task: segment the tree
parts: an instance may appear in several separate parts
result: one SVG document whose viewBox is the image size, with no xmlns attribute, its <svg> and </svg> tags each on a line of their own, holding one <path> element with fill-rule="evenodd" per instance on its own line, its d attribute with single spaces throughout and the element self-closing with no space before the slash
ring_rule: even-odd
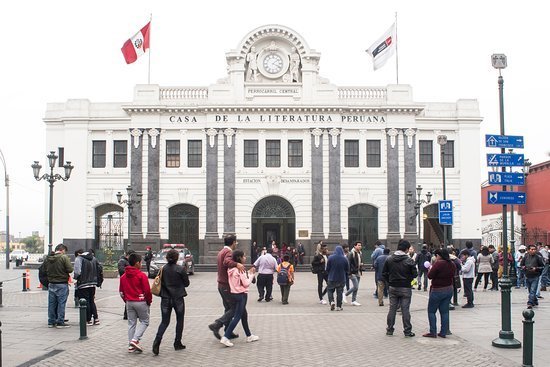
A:
<svg viewBox="0 0 550 367">
<path fill-rule="evenodd" d="M 43 241 L 37 236 L 31 236 L 24 238 L 22 241 L 25 245 L 26 250 L 30 253 L 42 253 L 43 251 Z"/>
</svg>

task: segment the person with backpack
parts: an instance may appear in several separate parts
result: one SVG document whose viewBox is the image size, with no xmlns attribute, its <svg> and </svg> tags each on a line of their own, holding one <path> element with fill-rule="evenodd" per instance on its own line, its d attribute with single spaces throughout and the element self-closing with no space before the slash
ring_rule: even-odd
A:
<svg viewBox="0 0 550 367">
<path fill-rule="evenodd" d="M 65 321 L 65 311 L 66 303 L 69 293 L 69 287 L 68 282 L 70 277 L 70 273 L 73 272 L 73 267 L 68 256 L 66 255 L 67 247 L 62 244 L 58 244 L 55 249 L 55 253 L 47 257 L 44 262 L 45 271 L 49 282 L 48 287 L 48 328 L 64 328 L 71 327 Z"/>
<path fill-rule="evenodd" d="M 319 303 L 324 305 L 328 303 L 322 298 L 327 292 L 327 287 L 323 288 L 323 282 L 328 282 L 328 274 L 326 269 L 328 249 L 326 244 L 323 244 L 321 240 L 317 246 L 317 250 L 311 264 L 311 269 L 312 273 L 317 275 Z"/>
<path fill-rule="evenodd" d="M 103 272 L 102 267 L 94 256 L 93 250 L 90 249 L 76 257 L 74 267 L 74 277 L 77 282 L 75 287 L 78 291 L 78 296 L 85 299 L 87 302 L 86 318 L 88 326 L 95 325 L 99 325 L 100 323 L 95 302 L 96 287 L 101 287 L 103 280 Z M 92 315 L 94 320 L 92 322 Z"/>
<path fill-rule="evenodd" d="M 424 265 L 427 260 L 431 265 L 432 256 L 428 249 L 427 245 L 423 243 L 420 253 L 418 253 L 415 261 L 418 271 L 418 279 L 417 277 L 418 284 L 418 288 L 419 292 L 422 288 L 422 284 L 423 284 L 425 292 L 428 288 L 428 278 L 427 276 L 428 270 Z M 422 278 L 424 278 L 423 283 L 422 283 Z"/>
<path fill-rule="evenodd" d="M 342 311 L 343 291 L 346 279 L 346 276 L 349 272 L 350 265 L 348 259 L 345 257 L 344 252 L 341 246 L 336 246 L 334 254 L 329 257 L 327 262 L 328 284 L 328 297 L 331 311 Z M 336 303 L 334 300 L 334 293 L 336 290 Z"/>
<path fill-rule="evenodd" d="M 277 282 L 280 286 L 282 299 L 282 304 L 284 305 L 288 304 L 288 299 L 291 285 L 294 283 L 294 269 L 293 265 L 289 261 L 291 257 L 287 254 L 283 255 L 283 259 L 282 263 L 277 266 Z"/>
</svg>

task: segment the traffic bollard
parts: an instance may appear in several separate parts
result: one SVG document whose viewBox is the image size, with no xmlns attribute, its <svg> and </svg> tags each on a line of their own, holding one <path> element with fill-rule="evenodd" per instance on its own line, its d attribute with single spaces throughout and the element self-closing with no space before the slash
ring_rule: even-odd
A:
<svg viewBox="0 0 550 367">
<path fill-rule="evenodd" d="M 29 292 L 31 288 L 30 283 L 31 276 L 30 274 L 30 270 L 28 269 L 26 269 L 26 288 Z"/>
<path fill-rule="evenodd" d="M 23 272 L 22 275 L 22 291 L 25 292 L 27 291 L 26 286 L 26 272 Z"/>
<path fill-rule="evenodd" d="M 3 282 L 0 282 L 0 307 L 3 307 L 3 294 L 2 296 L 3 288 Z"/>
<path fill-rule="evenodd" d="M 80 326 L 80 340 L 88 339 L 87 334 L 87 322 L 86 317 L 87 303 L 86 299 L 81 298 L 79 302 L 80 306 L 80 316 L 79 320 Z"/>
<path fill-rule="evenodd" d="M 522 367 L 533 367 L 533 325 L 534 323 L 533 318 L 535 314 L 534 311 L 530 309 L 527 309 L 522 312 L 524 318 L 523 323 L 523 360 Z"/>
</svg>

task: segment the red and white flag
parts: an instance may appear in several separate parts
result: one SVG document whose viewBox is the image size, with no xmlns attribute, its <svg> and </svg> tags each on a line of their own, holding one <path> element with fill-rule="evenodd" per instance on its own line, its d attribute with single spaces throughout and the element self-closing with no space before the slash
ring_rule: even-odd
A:
<svg viewBox="0 0 550 367">
<path fill-rule="evenodd" d="M 396 45 L 396 27 L 394 23 L 380 38 L 367 49 L 367 53 L 372 56 L 373 60 L 373 66 L 374 70 L 376 70 L 383 66 L 390 57 L 395 53 Z"/>
<path fill-rule="evenodd" d="M 127 64 L 130 64 L 134 62 L 141 56 L 142 56 L 149 47 L 150 37 L 149 39 L 150 31 L 150 22 L 148 22 L 143 28 L 132 37 L 126 41 L 121 49 L 124 57 Z"/>
</svg>

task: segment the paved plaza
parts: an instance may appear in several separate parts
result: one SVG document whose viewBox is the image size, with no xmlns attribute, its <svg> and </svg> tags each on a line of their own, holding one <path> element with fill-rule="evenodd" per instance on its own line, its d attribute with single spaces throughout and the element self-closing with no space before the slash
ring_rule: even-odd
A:
<svg viewBox="0 0 550 367">
<path fill-rule="evenodd" d="M 226 348 L 214 338 L 207 325 L 221 315 L 222 307 L 216 284 L 216 273 L 197 273 L 190 277 L 191 285 L 188 289 L 183 343 L 187 346 L 186 350 L 175 352 L 172 347 L 175 324 L 175 317 L 166 333 L 158 357 L 152 354 L 151 347 L 160 319 L 160 299 L 155 297 L 151 309 L 151 323 L 142 341 L 146 351 L 142 354 L 128 354 L 127 349 L 127 323 L 122 319 L 123 303 L 118 294 L 118 279 L 106 279 L 103 288 L 97 292 L 97 303 L 101 325 L 88 328 L 88 340 L 79 341 L 78 312 L 72 301 L 72 288 L 67 310 L 67 317 L 72 327 L 67 329 L 47 329 L 47 293 L 37 289 L 37 270 L 32 270 L 31 292 L 22 292 L 21 279 L 4 283 L 3 306 L 0 310 L 3 366 L 120 366 L 153 365 L 224 366 L 242 365 L 285 366 L 347 366 L 351 365 L 374 366 L 521 366 L 522 349 L 508 350 L 493 348 L 490 341 L 497 337 L 500 329 L 500 293 L 477 291 L 474 309 L 459 309 L 451 312 L 451 328 L 453 335 L 447 338 L 429 339 L 420 336 L 427 331 L 427 292 L 414 291 L 411 308 L 414 338 L 404 338 L 400 317 L 397 322 L 395 336 L 385 336 L 385 323 L 388 306 L 379 307 L 372 295 L 374 288 L 373 273 L 368 273 L 362 278 L 358 300 L 363 306 L 345 306 L 343 312 L 331 312 L 328 305 L 317 304 L 316 276 L 310 273 L 298 273 L 290 294 L 289 305 L 281 305 L 278 286 L 274 287 L 274 301 L 270 303 L 258 303 L 255 285 L 251 290 L 248 303 L 249 321 L 252 332 L 262 338 L 257 343 L 246 343 L 241 325 L 236 330 L 241 336 L 232 348 Z M 550 300 L 541 300 L 541 306 L 535 309 L 535 366 L 550 366 L 550 359 L 545 343 L 550 335 Z M 517 339 L 522 340 L 522 313 L 527 295 L 525 290 L 513 290 L 512 327 Z M 21 270 L 0 270 L 0 281 L 20 277 Z M 461 293 L 458 302 L 464 302 Z"/>
</svg>

